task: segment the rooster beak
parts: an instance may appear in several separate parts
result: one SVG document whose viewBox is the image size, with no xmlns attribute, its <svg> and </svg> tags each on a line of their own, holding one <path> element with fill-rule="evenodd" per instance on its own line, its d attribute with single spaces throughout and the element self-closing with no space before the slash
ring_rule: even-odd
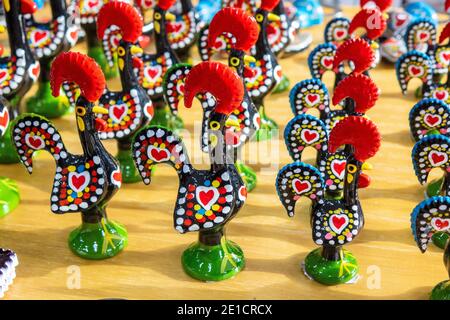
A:
<svg viewBox="0 0 450 320">
<path fill-rule="evenodd" d="M 272 13 L 268 13 L 268 17 L 267 15 L 269 21 L 272 22 L 276 22 L 280 21 L 280 17 L 277 15 Z"/>
<path fill-rule="evenodd" d="M 256 60 L 253 56 L 249 55 L 245 55 L 244 58 L 245 65 L 246 64 L 255 63 L 256 61 Z"/>
<path fill-rule="evenodd" d="M 225 123 L 226 126 L 231 127 L 240 128 L 240 124 L 239 121 L 238 121 L 234 118 L 228 118 Z"/>
<path fill-rule="evenodd" d="M 371 163 L 364 162 L 362 165 L 361 169 L 365 171 L 369 171 L 373 169 L 373 165 L 369 164 Z"/>
<path fill-rule="evenodd" d="M 174 21 L 176 20 L 176 16 L 173 14 L 169 12 L 166 12 L 165 17 L 166 20 L 170 22 Z"/>
<path fill-rule="evenodd" d="M 92 110 L 94 113 L 99 114 L 109 114 L 109 113 L 108 109 L 107 109 L 103 107 L 98 106 L 94 106 Z"/>
<path fill-rule="evenodd" d="M 132 45 L 130 49 L 131 54 L 134 55 L 142 54 L 143 53 L 143 49 L 140 47 L 136 45 Z"/>
<path fill-rule="evenodd" d="M 6 27 L 4 25 L 0 25 L 0 33 L 4 33 L 6 31 Z"/>
</svg>

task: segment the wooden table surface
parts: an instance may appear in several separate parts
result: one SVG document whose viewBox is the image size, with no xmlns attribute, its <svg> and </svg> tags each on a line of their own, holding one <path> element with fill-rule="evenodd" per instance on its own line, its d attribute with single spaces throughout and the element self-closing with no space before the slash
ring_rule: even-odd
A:
<svg viewBox="0 0 450 320">
<path fill-rule="evenodd" d="M 30 176 L 22 165 L 0 165 L 0 173 L 18 181 L 22 199 L 21 205 L 11 214 L 0 221 L 0 246 L 15 250 L 20 261 L 15 282 L 6 295 L 5 299 L 91 299 L 114 298 L 141 299 L 425 299 L 434 285 L 448 277 L 442 262 L 442 251 L 430 245 L 429 252 L 423 255 L 415 245 L 410 229 L 410 212 L 423 198 L 423 190 L 416 180 L 409 156 L 413 145 L 408 128 L 408 112 L 415 102 L 412 92 L 406 97 L 401 96 L 393 65 L 382 64 L 370 74 L 382 92 L 380 100 L 368 115 L 378 125 L 383 137 L 382 148 L 371 162 L 375 168 L 370 174 L 373 180 L 371 188 L 359 192 L 366 219 L 365 228 L 357 239 L 347 247 L 358 259 L 360 266 L 360 280 L 355 284 L 327 287 L 309 280 L 303 275 L 300 264 L 307 254 L 316 247 L 311 239 L 311 230 L 309 224 L 309 200 L 303 199 L 299 204 L 295 218 L 288 218 L 278 199 L 274 185 L 276 173 L 281 166 L 291 162 L 281 134 L 269 143 L 252 143 L 248 148 L 259 153 L 259 162 L 252 166 L 258 170 L 258 186 L 249 196 L 245 206 L 227 228 L 228 238 L 238 243 L 244 250 L 247 264 L 245 270 L 232 279 L 217 283 L 203 283 L 190 278 L 183 272 L 180 261 L 181 254 L 186 247 L 197 239 L 197 232 L 181 235 L 173 229 L 172 215 L 178 184 L 175 171 L 171 167 L 159 166 L 151 187 L 140 183 L 124 186 L 109 204 L 109 217 L 124 224 L 129 232 L 129 245 L 122 253 L 111 259 L 99 261 L 84 260 L 72 254 L 67 245 L 68 233 L 80 224 L 80 214 L 55 215 L 50 212 L 49 199 L 55 167 L 52 157 L 42 152 L 34 162 L 34 173 Z M 281 131 L 292 116 L 288 101 L 288 93 L 269 96 L 267 100 L 267 113 L 281 125 Z M 310 76 L 307 64 L 307 52 L 298 56 L 280 61 L 284 71 L 293 84 Z M 76 153 L 81 152 L 73 114 L 54 121 L 70 151 Z M 201 109 L 198 104 L 191 110 L 180 110 L 190 133 L 201 116 Z M 197 136 L 185 140 L 197 161 L 201 158 Z M 323 41 L 322 35 L 323 25 L 310 30 L 314 33 L 314 46 Z M 79 271 L 80 289 L 69 285 Z M 115 143 L 108 140 L 106 144 L 113 155 L 116 151 Z"/>
</svg>

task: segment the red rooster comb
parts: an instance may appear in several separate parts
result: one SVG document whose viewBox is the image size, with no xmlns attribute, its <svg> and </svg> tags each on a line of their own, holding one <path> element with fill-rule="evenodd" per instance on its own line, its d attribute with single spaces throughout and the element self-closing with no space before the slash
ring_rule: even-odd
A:
<svg viewBox="0 0 450 320">
<path fill-rule="evenodd" d="M 333 104 L 336 105 L 346 98 L 351 98 L 355 103 L 355 112 L 360 113 L 364 113 L 374 106 L 379 96 L 379 90 L 371 78 L 363 74 L 358 75 L 351 75 L 345 78 L 336 86 L 332 100 Z"/>
<path fill-rule="evenodd" d="M 387 25 L 386 20 L 383 15 L 379 10 L 374 8 L 375 9 L 363 9 L 356 14 L 352 20 L 349 27 L 349 34 L 353 33 L 359 28 L 365 29 L 367 38 L 374 40 L 378 38 L 383 34 L 385 30 Z"/>
<path fill-rule="evenodd" d="M 134 6 L 122 1 L 111 1 L 102 6 L 97 17 L 97 31 L 99 39 L 103 39 L 106 29 L 112 25 L 116 25 L 120 28 L 123 39 L 128 42 L 136 42 L 141 34 L 143 26 L 143 19 Z"/>
<path fill-rule="evenodd" d="M 167 10 L 173 6 L 175 4 L 176 0 L 159 0 L 158 3 L 158 7 L 162 8 L 161 9 L 166 11 Z"/>
<path fill-rule="evenodd" d="M 352 145 L 354 148 L 354 156 L 357 161 L 364 162 L 376 154 L 380 147 L 381 141 L 381 136 L 375 124 L 367 118 L 359 116 L 348 116 L 337 123 L 330 133 L 328 146 L 331 153 L 334 153 L 340 147 L 344 145 Z"/>
<path fill-rule="evenodd" d="M 360 3 L 360 7 L 364 9 L 368 9 L 377 8 L 382 12 L 386 11 L 392 4 L 393 1 L 391 0 L 361 0 Z"/>
<path fill-rule="evenodd" d="M 440 34 L 439 41 L 439 43 L 442 43 L 450 37 L 450 22 L 446 24 L 446 25 Z"/>
<path fill-rule="evenodd" d="M 34 13 L 37 9 L 37 7 L 36 3 L 32 0 L 20 0 L 21 4 L 21 13 L 24 14 L 30 14 Z"/>
<path fill-rule="evenodd" d="M 358 74 L 363 72 L 367 70 L 371 67 L 375 60 L 375 56 L 373 51 L 370 45 L 367 41 L 357 38 L 359 39 L 351 39 L 347 40 L 340 46 L 337 48 L 333 64 L 333 68 L 338 68 L 341 63 L 345 61 L 352 61 L 354 65 L 353 73 Z"/>
<path fill-rule="evenodd" d="M 236 43 L 230 45 L 238 50 L 247 51 L 256 43 L 259 35 L 259 27 L 254 17 L 247 14 L 244 10 L 236 8 L 227 7 L 220 10 L 213 18 L 209 26 L 208 43 L 209 47 L 213 47 L 218 37 L 224 33 L 231 33 L 236 40 Z"/>
<path fill-rule="evenodd" d="M 57 97 L 60 93 L 60 87 L 65 82 L 73 82 L 77 84 L 81 91 L 81 95 L 85 97 L 88 101 L 93 102 L 97 101 L 100 97 L 105 89 L 106 81 L 101 69 L 95 61 L 95 60 L 83 54 L 76 52 L 64 52 L 57 56 L 51 65 L 50 76 L 51 87 L 53 96 Z"/>
<path fill-rule="evenodd" d="M 445 7 L 445 12 L 448 13 L 449 13 L 450 7 L 450 0 L 446 0 L 445 2 L 444 9 Z"/>
<path fill-rule="evenodd" d="M 185 82 L 185 97 L 184 102 L 186 107 L 191 108 L 194 97 L 199 93 L 204 93 L 208 92 L 213 95 L 216 100 L 216 104 L 215 111 L 224 114 L 229 114 L 239 107 L 242 101 L 244 92 L 243 82 L 236 72 L 227 66 L 219 62 L 203 62 L 195 66 L 194 66 L 187 76 Z"/>
<path fill-rule="evenodd" d="M 260 8 L 267 11 L 272 11 L 278 4 L 280 0 L 262 0 Z"/>
</svg>

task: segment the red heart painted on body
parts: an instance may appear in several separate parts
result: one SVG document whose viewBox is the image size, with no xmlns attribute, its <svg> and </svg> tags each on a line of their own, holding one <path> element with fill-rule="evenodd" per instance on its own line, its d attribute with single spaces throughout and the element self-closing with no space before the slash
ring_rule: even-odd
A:
<svg viewBox="0 0 450 320">
<path fill-rule="evenodd" d="M 306 97 L 306 101 L 309 106 L 313 106 L 320 102 L 320 95 L 316 94 L 308 94 Z"/>
<path fill-rule="evenodd" d="M 408 67 L 408 70 L 411 75 L 417 77 L 422 75 L 424 71 L 424 70 L 422 66 L 418 66 L 412 65 Z"/>
<path fill-rule="evenodd" d="M 441 116 L 438 115 L 426 114 L 424 118 L 424 122 L 430 127 L 433 127 L 440 124 L 442 120 Z"/>
<path fill-rule="evenodd" d="M 431 221 L 432 226 L 438 231 L 446 231 L 444 230 L 450 229 L 450 219 L 434 218 Z"/>
<path fill-rule="evenodd" d="M 49 38 L 50 34 L 48 31 L 46 31 L 36 30 L 33 34 L 33 39 L 36 44 L 40 44 L 38 43 L 42 42 L 48 38 Z"/>
<path fill-rule="evenodd" d="M 338 160 L 336 159 L 332 161 L 331 165 L 331 169 L 334 175 L 340 179 L 343 179 L 344 177 L 346 164 L 346 160 Z"/>
<path fill-rule="evenodd" d="M 333 64 L 334 59 L 335 58 L 326 56 L 321 59 L 321 63 L 325 68 L 329 69 L 331 68 Z"/>
<path fill-rule="evenodd" d="M 87 3 L 88 7 L 92 9 L 93 8 L 94 8 L 99 4 L 99 0 L 89 0 Z"/>
<path fill-rule="evenodd" d="M 441 58 L 441 60 L 442 60 L 446 63 L 444 64 L 449 64 L 450 58 L 450 52 L 446 51 L 445 51 L 440 54 Z"/>
<path fill-rule="evenodd" d="M 177 34 L 178 33 L 183 29 L 184 23 L 180 22 L 172 22 L 170 23 L 166 23 L 167 27 L 166 27 L 168 32 Z"/>
<path fill-rule="evenodd" d="M 8 126 L 9 122 L 9 115 L 8 111 L 6 107 L 3 107 L 3 109 L 1 113 L 0 114 L 0 137 L 5 131 Z"/>
<path fill-rule="evenodd" d="M 33 149 L 37 150 L 42 149 L 45 145 L 45 144 L 42 138 L 38 136 L 32 136 L 29 134 L 28 133 L 25 137 L 25 141 L 27 145 Z"/>
<path fill-rule="evenodd" d="M 439 152 L 439 151 L 434 150 L 429 153 L 428 158 L 432 166 L 439 166 L 447 162 L 448 158 L 447 154 L 443 152 Z"/>
<path fill-rule="evenodd" d="M 0 72 L 0 83 L 6 80 L 8 76 L 9 75 L 7 70 L 3 69 L 1 69 Z"/>
<path fill-rule="evenodd" d="M 162 67 L 159 65 L 155 66 L 147 66 L 144 70 L 145 76 L 151 80 L 152 81 L 156 81 L 160 76 L 162 72 Z"/>
<path fill-rule="evenodd" d="M 318 139 L 319 141 L 319 133 L 316 131 L 315 130 L 303 129 L 301 133 L 301 137 L 306 143 L 310 144 L 316 142 Z"/>
<path fill-rule="evenodd" d="M 423 31 L 421 32 L 419 32 L 418 36 L 419 40 L 424 41 L 428 40 L 428 39 L 430 36 L 429 32 Z"/>
<path fill-rule="evenodd" d="M 311 183 L 308 181 L 302 181 L 299 179 L 293 179 L 292 184 L 292 186 L 295 192 L 300 195 L 306 193 L 311 190 Z"/>
<path fill-rule="evenodd" d="M 336 40 L 340 40 L 344 39 L 347 35 L 347 30 L 340 28 L 336 28 L 334 32 L 334 37 Z"/>
<path fill-rule="evenodd" d="M 170 159 L 170 155 L 168 151 L 164 149 L 160 149 L 153 146 L 150 146 L 149 149 L 148 156 L 156 162 L 160 162 L 169 160 Z"/>
<path fill-rule="evenodd" d="M 69 175 L 69 187 L 76 192 L 82 192 L 88 185 L 90 181 L 90 176 L 88 171 L 85 171 L 80 173 L 74 172 L 70 172 Z"/>
<path fill-rule="evenodd" d="M 448 95 L 447 91 L 435 91 L 434 93 L 434 97 L 439 100 L 445 101 L 447 99 Z"/>
<path fill-rule="evenodd" d="M 196 188 L 196 198 L 199 204 L 206 210 L 210 210 L 211 206 L 216 203 L 216 202 L 219 197 L 219 193 L 217 189 L 213 187 L 200 186 Z"/>
<path fill-rule="evenodd" d="M 120 187 L 122 183 L 122 175 L 120 169 L 116 169 L 111 175 L 111 179 L 114 185 L 118 186 L 120 189 Z"/>
<path fill-rule="evenodd" d="M 116 122 L 121 122 L 122 120 L 125 116 L 127 114 L 128 108 L 126 105 L 122 104 L 123 105 L 115 105 L 111 106 L 110 111 L 110 117 Z"/>
<path fill-rule="evenodd" d="M 329 225 L 332 231 L 339 235 L 347 226 L 349 222 L 349 218 L 344 214 L 337 214 L 330 216 L 329 223 Z"/>
</svg>

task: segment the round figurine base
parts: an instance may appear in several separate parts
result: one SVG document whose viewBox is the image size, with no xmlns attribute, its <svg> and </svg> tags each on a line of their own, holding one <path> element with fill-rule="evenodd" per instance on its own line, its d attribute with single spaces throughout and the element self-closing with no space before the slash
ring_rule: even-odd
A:
<svg viewBox="0 0 450 320">
<path fill-rule="evenodd" d="M 119 162 L 122 176 L 122 182 L 125 183 L 135 183 L 141 181 L 141 177 L 137 169 L 136 168 L 132 157 L 131 150 L 119 150 L 118 154 L 117 154 L 116 158 Z"/>
<path fill-rule="evenodd" d="M 445 249 L 447 242 L 450 237 L 450 236 L 448 233 L 442 232 L 437 232 L 432 236 L 432 240 L 433 244 L 442 249 Z"/>
<path fill-rule="evenodd" d="M 114 78 L 118 76 L 118 72 L 116 66 L 110 67 L 105 56 L 102 48 L 100 47 L 89 47 L 88 50 L 88 56 L 96 60 L 97 64 L 98 63 L 102 70 L 104 74 L 106 79 L 110 79 Z"/>
<path fill-rule="evenodd" d="M 154 111 L 154 116 L 151 121 L 151 125 L 160 126 L 164 127 L 175 132 L 184 128 L 184 124 L 182 119 L 178 116 L 171 113 L 168 107 L 163 107 L 165 108 L 155 108 Z"/>
<path fill-rule="evenodd" d="M 448 280 L 440 283 L 433 289 L 430 296 L 430 300 L 450 300 L 450 280 Z"/>
<path fill-rule="evenodd" d="M 324 285 L 336 285 L 351 282 L 357 278 L 359 269 L 357 262 L 353 255 L 346 250 L 343 250 L 342 259 L 337 261 L 326 260 L 321 254 L 322 248 L 318 248 L 310 253 L 305 259 L 304 270 L 310 278 Z"/>
<path fill-rule="evenodd" d="M 204 281 L 219 281 L 228 279 L 233 277 L 241 271 L 245 265 L 244 255 L 242 250 L 236 243 L 224 239 L 220 245 L 211 246 L 207 246 L 198 242 L 193 244 L 183 252 L 181 259 L 184 271 L 190 276 L 196 279 Z"/>
<path fill-rule="evenodd" d="M 285 92 L 289 90 L 290 84 L 290 80 L 284 75 L 283 75 L 281 80 L 279 84 L 274 88 L 272 92 L 273 94 L 277 94 Z"/>
<path fill-rule="evenodd" d="M 254 170 L 248 166 L 239 161 L 237 161 L 235 165 L 236 165 L 236 168 L 245 184 L 247 191 L 247 192 L 251 192 L 256 186 L 257 180 L 257 176 Z"/>
<path fill-rule="evenodd" d="M 58 118 L 63 116 L 71 111 L 70 105 L 68 99 L 63 95 L 58 97 L 54 97 L 51 92 L 50 82 L 44 82 L 39 84 L 39 87 L 35 95 L 27 100 L 26 103 L 27 112 L 31 113 L 35 113 L 43 116 L 47 118 Z"/>
<path fill-rule="evenodd" d="M 20 201 L 20 197 L 18 187 L 15 181 L 5 177 L 0 177 L 0 218 L 4 217 L 14 210 L 18 205 Z"/>
<path fill-rule="evenodd" d="M 14 146 L 12 141 L 11 134 L 10 126 L 9 126 L 6 131 L 4 135 L 0 138 L 0 163 L 5 164 L 10 164 L 19 163 L 20 161 L 19 157 L 18 156 L 17 151 Z"/>
<path fill-rule="evenodd" d="M 85 259 L 98 260 L 114 257 L 126 247 L 128 240 L 127 230 L 120 224 L 110 220 L 102 219 L 102 221 L 98 223 L 84 223 L 78 228 L 71 232 L 68 240 L 69 246 L 73 253 Z"/>
</svg>

